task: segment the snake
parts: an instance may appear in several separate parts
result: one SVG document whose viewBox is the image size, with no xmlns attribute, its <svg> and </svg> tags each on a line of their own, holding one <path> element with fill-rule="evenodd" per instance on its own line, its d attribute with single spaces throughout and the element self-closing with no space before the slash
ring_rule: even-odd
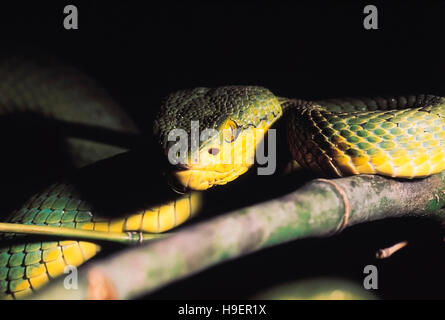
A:
<svg viewBox="0 0 445 320">
<path fill-rule="evenodd" d="M 199 88 L 176 92 L 167 98 L 154 125 L 155 132 L 159 132 L 160 142 L 167 150 L 171 144 L 167 136 L 174 128 L 183 128 L 188 132 L 192 131 L 191 119 L 199 119 L 199 129 L 213 128 L 220 133 L 200 142 L 199 148 L 188 153 L 187 158 L 171 172 L 172 181 L 185 189 L 204 190 L 216 185 L 226 184 L 246 172 L 251 165 L 256 147 L 268 129 L 280 118 L 286 118 L 286 133 L 290 154 L 299 166 L 329 177 L 341 177 L 359 174 L 376 174 L 389 177 L 410 179 L 429 176 L 445 169 L 445 99 L 439 96 L 424 94 L 417 95 L 331 99 L 312 101 L 279 97 L 266 88 L 253 86 L 229 86 L 216 88 Z M 240 154 L 245 161 L 234 161 L 234 154 Z M 222 153 L 227 154 L 232 161 L 223 161 Z M 250 150 L 245 146 L 249 142 L 256 145 Z M 213 157 L 219 157 L 218 161 L 213 161 Z"/>
<path fill-rule="evenodd" d="M 148 152 L 162 154 L 166 163 L 166 184 L 177 192 L 176 197 L 155 206 L 150 205 L 134 210 L 130 209 L 121 217 L 108 217 L 98 210 L 70 180 L 56 181 L 38 191 L 16 209 L 12 210 L 4 222 L 30 226 L 47 226 L 114 233 L 157 234 L 177 227 L 199 212 L 207 189 L 233 181 L 253 167 L 258 147 L 279 120 L 284 120 L 290 159 L 302 167 L 330 177 L 340 177 L 358 174 L 376 174 L 390 177 L 410 179 L 429 176 L 445 169 L 445 97 L 423 94 L 416 95 L 348 98 L 313 101 L 278 96 L 262 86 L 238 86 L 202 87 L 177 91 L 168 95 L 162 102 L 153 124 L 153 136 L 159 148 Z M 12 112 L 29 110 L 40 113 L 48 118 L 103 127 L 120 132 L 138 132 L 138 128 L 119 106 L 91 79 L 70 68 L 12 60 L 0 65 L 0 111 L 2 115 Z M 0 247 L 0 297 L 10 299 L 28 297 L 51 280 L 64 274 L 67 266 L 80 266 L 100 252 L 102 246 L 94 240 L 29 238 L 24 234 L 6 233 L 0 241 L 16 241 Z M 69 149 L 79 167 L 126 152 L 103 144 L 76 139 L 68 139 Z M 189 144 L 179 163 L 171 163 L 169 156 L 177 141 L 170 136 L 177 128 L 189 135 L 211 129 L 214 134 L 199 138 L 195 149 Z M 154 172 L 159 168 L 148 168 Z"/>
</svg>

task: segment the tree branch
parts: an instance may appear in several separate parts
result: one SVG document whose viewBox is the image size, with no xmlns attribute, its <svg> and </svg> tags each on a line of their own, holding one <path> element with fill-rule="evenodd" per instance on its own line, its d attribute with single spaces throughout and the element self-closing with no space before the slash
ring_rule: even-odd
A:
<svg viewBox="0 0 445 320">
<path fill-rule="evenodd" d="M 272 200 L 235 211 L 183 229 L 170 237 L 145 245 L 129 249 L 102 260 L 96 260 L 82 268 L 79 273 L 79 286 L 77 290 L 65 290 L 63 284 L 63 279 L 58 279 L 48 287 L 32 297 L 40 299 L 100 299 L 104 298 L 127 299 L 151 292 L 174 281 L 198 272 L 213 265 L 271 246 L 306 237 L 329 236 L 339 232 L 350 225 L 392 217 L 413 216 L 422 216 L 441 219 L 443 214 L 442 207 L 445 203 L 445 172 L 424 179 L 410 180 L 398 180 L 375 176 L 363 175 L 331 180 L 319 179 L 313 180 L 294 192 Z"/>
</svg>

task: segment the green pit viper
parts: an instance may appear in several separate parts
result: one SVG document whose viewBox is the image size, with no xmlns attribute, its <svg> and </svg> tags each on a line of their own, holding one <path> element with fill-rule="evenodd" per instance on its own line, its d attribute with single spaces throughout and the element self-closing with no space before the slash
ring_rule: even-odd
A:
<svg viewBox="0 0 445 320">
<path fill-rule="evenodd" d="M 167 181 L 185 194 L 158 204 L 129 210 L 125 215 L 111 218 L 96 208 L 70 180 L 60 180 L 37 192 L 4 219 L 3 229 L 13 226 L 1 241 L 6 244 L 0 247 L 0 295 L 4 298 L 25 298 L 52 279 L 63 275 L 66 265 L 79 266 L 96 255 L 101 247 L 93 239 L 106 239 L 106 234 L 140 240 L 149 239 L 150 235 L 172 229 L 188 219 L 200 210 L 203 190 L 232 181 L 248 170 L 253 161 L 225 163 L 213 161 L 224 153 L 234 157 L 238 154 L 249 160 L 253 159 L 256 147 L 270 128 L 281 118 L 285 119 L 290 154 L 299 165 L 327 176 L 344 176 L 358 174 L 377 174 L 386 176 L 408 178 L 423 177 L 442 171 L 445 167 L 445 98 L 431 95 L 413 95 L 390 97 L 334 99 L 313 102 L 276 96 L 266 88 L 255 86 L 227 86 L 215 88 L 197 88 L 175 92 L 166 97 L 154 122 L 153 131 L 161 150 L 167 156 L 172 144 L 168 137 L 172 129 L 184 129 L 189 135 L 192 129 L 191 120 L 199 121 L 199 130 L 215 129 L 217 134 L 199 142 L 199 148 L 188 153 L 184 163 L 169 168 Z M 0 113 L 4 115 L 14 112 L 34 111 L 47 118 L 105 128 L 118 132 L 137 133 L 138 129 L 133 122 L 94 81 L 71 68 L 52 63 L 38 63 L 15 59 L 4 61 L 0 66 Z M 79 167 L 126 150 L 77 138 L 67 138 L 68 151 Z M 62 230 L 58 239 L 30 238 L 30 234 L 49 233 L 49 226 L 57 236 L 57 230 Z M 90 231 L 83 235 L 74 232 L 71 239 L 69 230 Z M 190 161 L 197 157 L 199 162 Z"/>
</svg>

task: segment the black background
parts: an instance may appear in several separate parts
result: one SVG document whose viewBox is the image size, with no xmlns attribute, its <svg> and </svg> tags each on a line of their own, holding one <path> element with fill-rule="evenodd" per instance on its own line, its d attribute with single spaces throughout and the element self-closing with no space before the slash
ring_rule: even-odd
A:
<svg viewBox="0 0 445 320">
<path fill-rule="evenodd" d="M 64 1 L 37 3 L 15 1 L 14 4 L 0 4 L 0 49 L 45 50 L 80 68 L 98 80 L 147 133 L 151 130 L 151 122 L 163 96 L 178 89 L 199 86 L 213 86 L 229 84 L 265 85 L 278 95 L 308 99 L 339 96 L 412 93 L 445 94 L 444 2 L 431 2 L 382 4 L 373 2 L 310 2 L 262 4 L 256 3 L 170 3 L 95 1 Z M 214 268 L 160 290 L 149 297 L 156 298 L 244 298 L 277 283 L 309 277 L 338 276 L 361 283 L 365 264 L 378 265 L 380 278 L 378 295 L 383 298 L 444 298 L 445 252 L 437 225 L 429 221 L 398 220 L 375 223 L 352 228 L 333 238 L 304 240 L 269 249 Z M 411 244 L 389 260 L 374 260 L 374 250 L 407 237 Z M 63 29 L 63 7 L 68 4 L 76 4 L 79 11 L 79 30 Z M 365 4 L 376 4 L 379 11 L 378 30 L 364 30 L 363 25 Z M 257 196 L 246 191 L 242 196 Z"/>
<path fill-rule="evenodd" d="M 363 9 L 367 2 L 309 2 L 264 4 L 246 3 L 161 3 L 84 1 L 31 3 L 16 0 L 13 4 L 2 4 L 0 14 L 2 48 L 42 48 L 80 67 L 102 82 L 143 127 L 147 127 L 148 118 L 157 110 L 160 98 L 172 91 L 193 86 L 212 86 L 228 84 L 254 84 L 266 86 L 278 95 L 314 98 L 361 94 L 409 92 L 422 92 L 439 93 L 443 87 L 442 73 L 444 44 L 441 38 L 444 27 L 442 21 L 444 5 L 438 2 L 379 4 L 379 29 L 368 31 L 363 28 Z M 68 31 L 63 28 L 63 6 L 76 3 L 79 11 L 79 29 Z"/>
</svg>

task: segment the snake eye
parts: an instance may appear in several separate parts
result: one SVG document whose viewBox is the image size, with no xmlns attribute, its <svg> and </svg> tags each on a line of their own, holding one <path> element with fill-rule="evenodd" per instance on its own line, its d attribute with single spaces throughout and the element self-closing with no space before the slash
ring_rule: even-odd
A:
<svg viewBox="0 0 445 320">
<path fill-rule="evenodd" d="M 237 138 L 240 132 L 240 131 L 238 128 L 238 126 L 235 121 L 228 119 L 224 125 L 223 130 L 223 135 L 226 142 L 230 143 L 234 142 Z"/>
</svg>

